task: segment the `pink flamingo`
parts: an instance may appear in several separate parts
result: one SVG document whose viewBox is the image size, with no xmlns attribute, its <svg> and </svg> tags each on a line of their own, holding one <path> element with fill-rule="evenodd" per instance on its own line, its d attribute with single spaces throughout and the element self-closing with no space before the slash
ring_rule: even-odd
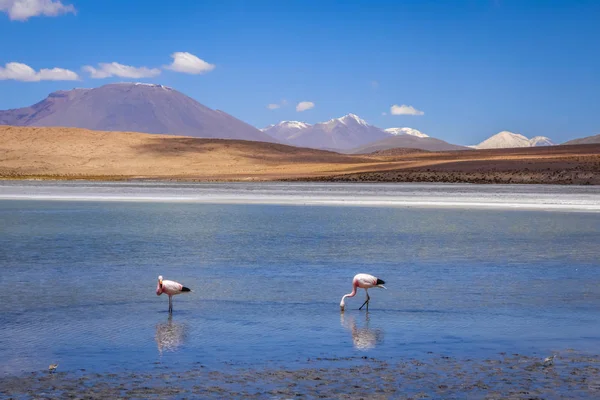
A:
<svg viewBox="0 0 600 400">
<path fill-rule="evenodd" d="M 343 296 L 341 300 L 340 305 L 341 311 L 344 311 L 345 307 L 345 297 L 354 297 L 357 292 L 357 288 L 361 288 L 365 289 L 366 295 L 366 299 L 362 306 L 358 309 L 360 310 L 366 304 L 368 312 L 368 307 L 370 298 L 368 293 L 368 289 L 376 287 L 386 289 L 384 285 L 385 283 L 384 281 L 372 275 L 363 273 L 358 273 L 360 274 L 355 275 L 352 282 L 353 286 L 352 292 Z"/>
<path fill-rule="evenodd" d="M 168 280 L 163 280 L 163 276 L 158 276 L 158 283 L 156 291 L 156 294 L 160 296 L 162 293 L 166 293 L 169 298 L 169 313 L 172 313 L 173 308 L 172 307 L 172 296 L 180 294 L 186 292 L 191 292 L 190 289 L 177 282 Z"/>
</svg>

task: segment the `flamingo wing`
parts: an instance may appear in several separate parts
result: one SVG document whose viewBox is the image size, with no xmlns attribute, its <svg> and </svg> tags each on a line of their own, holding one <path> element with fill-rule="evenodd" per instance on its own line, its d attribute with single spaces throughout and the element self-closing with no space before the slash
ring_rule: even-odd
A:
<svg viewBox="0 0 600 400">
<path fill-rule="evenodd" d="M 378 279 L 375 277 L 371 275 L 367 274 L 360 274 L 356 275 L 355 279 L 358 283 L 358 286 L 362 288 L 371 288 L 377 285 L 377 283 Z"/>
<path fill-rule="evenodd" d="M 163 280 L 162 289 L 164 293 L 172 295 L 181 293 L 182 291 L 183 286 L 179 283 L 174 281 L 167 280 Z"/>
</svg>

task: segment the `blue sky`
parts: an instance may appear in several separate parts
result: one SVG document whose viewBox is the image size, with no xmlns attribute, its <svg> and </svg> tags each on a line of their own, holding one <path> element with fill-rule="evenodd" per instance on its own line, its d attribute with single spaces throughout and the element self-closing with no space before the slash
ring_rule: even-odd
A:
<svg viewBox="0 0 600 400">
<path fill-rule="evenodd" d="M 260 1 L 210 1 L 34 0 L 38 8 L 24 12 L 12 7 L 21 0 L 0 0 L 0 80 L 0 110 L 31 105 L 55 90 L 99 86 L 112 82 L 135 81 L 159 83 L 175 88 L 210 107 L 221 109 L 259 128 L 283 120 L 298 120 L 313 123 L 352 113 L 381 128 L 409 126 L 453 143 L 474 144 L 504 129 L 530 136 L 544 135 L 558 142 L 600 133 L 600 1 L 469 0 L 355 1 Z M 134 72 L 153 76 L 134 79 L 108 75 L 99 63 L 114 63 L 137 68 Z M 23 63 L 37 71 L 25 81 L 7 69 L 6 63 Z M 424 115 L 391 115 L 392 105 L 413 107 Z M 314 107 L 301 112 L 295 111 L 299 102 L 312 102 Z M 39 74 L 39 69 L 68 69 Z M 96 68 L 95 79 L 84 66 Z M 76 73 L 79 80 L 43 80 L 73 78 Z M 178 53 L 176 66 L 172 65 L 174 53 Z M 280 108 L 268 109 L 268 104 L 278 104 Z M 198 58 L 186 58 L 184 52 Z M 58 15 L 28 15 L 37 13 Z"/>
</svg>

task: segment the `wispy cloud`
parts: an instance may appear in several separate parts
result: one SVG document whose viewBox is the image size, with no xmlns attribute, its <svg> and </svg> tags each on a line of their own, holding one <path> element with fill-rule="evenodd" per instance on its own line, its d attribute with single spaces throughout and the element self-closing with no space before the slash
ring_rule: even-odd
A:
<svg viewBox="0 0 600 400">
<path fill-rule="evenodd" d="M 417 116 L 424 115 L 424 112 L 414 108 L 413 106 L 405 105 L 397 106 L 399 105 L 392 105 L 390 109 L 390 113 L 393 115 L 410 115 Z"/>
<path fill-rule="evenodd" d="M 62 14 L 71 13 L 75 14 L 77 9 L 72 5 L 65 5 L 59 0 L 0 0 L 0 12 L 6 12 L 11 20 L 25 21 L 31 17 L 43 15 L 46 16 L 57 16 Z"/>
<path fill-rule="evenodd" d="M 188 52 L 176 52 L 171 55 L 173 62 L 169 65 L 163 67 L 166 69 L 178 72 L 190 74 L 199 74 L 206 73 L 212 71 L 216 66 L 207 62 Z"/>
<path fill-rule="evenodd" d="M 315 104 L 313 102 L 307 101 L 302 101 L 297 104 L 296 109 L 297 112 L 301 112 L 314 108 Z"/>
<path fill-rule="evenodd" d="M 35 82 L 48 80 L 53 81 L 69 81 L 78 80 L 79 78 L 78 74 L 70 70 L 61 68 L 43 69 L 36 71 L 26 64 L 14 62 L 6 63 L 4 68 L 0 66 L 0 80 L 14 80 L 26 82 Z"/>
<path fill-rule="evenodd" d="M 278 109 L 287 105 L 287 100 L 283 99 L 282 99 L 280 103 L 272 103 L 267 105 L 266 108 L 270 110 L 273 110 Z"/>
<path fill-rule="evenodd" d="M 377 89 L 379 86 L 379 82 L 375 80 L 371 81 L 371 86 L 373 89 Z"/>
<path fill-rule="evenodd" d="M 91 78 L 98 79 L 108 78 L 113 76 L 125 78 L 142 78 L 158 76 L 161 72 L 161 70 L 157 68 L 139 67 L 135 67 L 121 64 L 116 62 L 110 63 L 99 63 L 97 68 L 90 66 L 84 66 L 82 69 L 89 73 Z"/>
<path fill-rule="evenodd" d="M 382 116 L 386 116 L 388 114 L 386 112 L 382 112 L 381 114 Z"/>
</svg>

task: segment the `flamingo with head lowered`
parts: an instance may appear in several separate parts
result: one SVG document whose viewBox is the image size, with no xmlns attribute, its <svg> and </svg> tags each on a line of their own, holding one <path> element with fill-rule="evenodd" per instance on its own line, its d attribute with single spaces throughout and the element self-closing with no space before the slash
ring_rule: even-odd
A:
<svg viewBox="0 0 600 400">
<path fill-rule="evenodd" d="M 163 280 L 163 276 L 158 276 L 158 283 L 156 291 L 156 294 L 160 296 L 163 293 L 167 294 L 169 298 L 169 313 L 172 313 L 173 308 L 172 307 L 172 296 L 180 294 L 186 292 L 191 292 L 191 289 L 188 288 L 177 282 L 168 280 Z"/>
<path fill-rule="evenodd" d="M 340 308 L 343 312 L 345 308 L 345 301 L 346 297 L 354 297 L 357 292 L 357 288 L 361 288 L 365 289 L 366 295 L 366 299 L 362 306 L 358 309 L 360 310 L 366 304 L 368 312 L 370 297 L 368 293 L 368 289 L 373 288 L 381 288 L 386 289 L 384 285 L 385 283 L 384 281 L 372 275 L 363 273 L 358 273 L 360 274 L 355 275 L 352 282 L 353 286 L 352 292 L 343 296 L 340 303 Z"/>
</svg>

